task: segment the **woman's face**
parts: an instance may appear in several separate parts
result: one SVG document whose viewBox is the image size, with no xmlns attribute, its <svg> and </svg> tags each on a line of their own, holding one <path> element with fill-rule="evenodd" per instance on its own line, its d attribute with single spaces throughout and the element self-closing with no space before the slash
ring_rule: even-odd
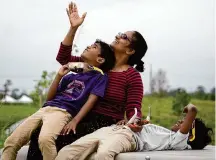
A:
<svg viewBox="0 0 216 160">
<path fill-rule="evenodd" d="M 124 33 L 119 33 L 119 34 L 115 36 L 115 40 L 111 43 L 111 45 L 113 48 L 115 52 L 120 52 L 124 53 L 128 50 L 130 49 L 130 44 L 132 43 L 133 37 L 134 32 L 132 31 L 128 31 Z"/>
</svg>

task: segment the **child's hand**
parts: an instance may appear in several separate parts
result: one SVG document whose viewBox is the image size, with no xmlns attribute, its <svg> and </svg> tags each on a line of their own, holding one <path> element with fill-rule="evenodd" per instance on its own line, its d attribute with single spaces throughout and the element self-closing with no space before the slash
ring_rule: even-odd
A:
<svg viewBox="0 0 216 160">
<path fill-rule="evenodd" d="M 65 126 L 62 130 L 61 133 L 61 135 L 65 135 L 70 133 L 71 131 L 72 130 L 75 135 L 76 133 L 76 129 L 77 123 L 75 119 L 73 119 L 66 125 Z"/>
<path fill-rule="evenodd" d="M 92 66 L 87 63 L 83 62 L 69 62 L 68 65 L 69 69 L 73 72 L 79 73 L 82 72 L 87 72 L 94 69 Z"/>
<path fill-rule="evenodd" d="M 197 112 L 197 110 L 196 106 L 192 104 L 188 104 L 188 105 L 184 107 L 183 113 L 188 113 L 188 111 L 192 111 Z"/>
<path fill-rule="evenodd" d="M 69 65 L 64 65 L 59 69 L 58 74 L 58 75 L 62 77 L 67 74 L 70 70 L 68 66 Z"/>
</svg>

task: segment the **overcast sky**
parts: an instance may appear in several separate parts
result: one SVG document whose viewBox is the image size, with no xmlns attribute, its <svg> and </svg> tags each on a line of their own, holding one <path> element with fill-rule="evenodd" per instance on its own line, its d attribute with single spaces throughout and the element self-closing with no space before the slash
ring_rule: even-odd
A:
<svg viewBox="0 0 216 160">
<path fill-rule="evenodd" d="M 145 88 L 145 92 L 149 90 L 149 67 L 151 63 L 155 73 L 160 67 L 167 72 L 170 88 L 183 87 L 192 92 L 199 85 L 203 85 L 208 92 L 215 84 L 215 51 L 214 0 L 107 0 L 88 0 L 76 0 L 81 12 L 87 11 L 88 13 L 85 21 L 74 42 L 78 45 L 80 51 L 93 42 L 97 37 L 109 43 L 113 41 L 115 35 L 119 32 L 123 32 L 129 30 L 136 30 L 142 33 L 148 44 L 149 48 L 146 55 L 143 59 L 146 64 L 146 70 L 142 75 Z M 65 9 L 70 1 L 66 0 L 36 0 L 38 1 L 23 0 L 15 1 L 1 0 L 0 11 L 0 89 L 7 78 L 13 81 L 13 88 L 18 88 L 21 90 L 31 91 L 36 83 L 33 81 L 39 79 L 43 70 L 56 71 L 60 66 L 55 59 L 60 44 L 68 30 L 69 24 Z"/>
</svg>

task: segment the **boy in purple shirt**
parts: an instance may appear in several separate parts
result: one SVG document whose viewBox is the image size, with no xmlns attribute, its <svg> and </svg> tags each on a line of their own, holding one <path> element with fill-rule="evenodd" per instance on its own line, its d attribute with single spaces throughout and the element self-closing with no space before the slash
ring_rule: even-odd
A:
<svg viewBox="0 0 216 160">
<path fill-rule="evenodd" d="M 103 97 L 106 87 L 108 79 L 107 75 L 102 72 L 106 72 L 114 67 L 115 59 L 114 54 L 109 45 L 105 43 L 100 41 L 96 41 L 95 43 L 85 49 L 81 56 L 84 65 L 90 69 L 85 72 L 74 74 L 73 73 L 66 75 L 70 70 L 69 64 L 62 66 L 58 72 L 48 92 L 47 100 L 41 109 L 29 117 L 9 136 L 5 142 L 2 156 L 2 160 L 15 160 L 18 150 L 29 141 L 32 133 L 38 126 L 42 124 L 41 131 L 39 137 L 39 147 L 42 152 L 44 160 L 53 160 L 57 155 L 55 140 L 62 130 L 62 134 L 69 133 L 72 129 L 75 134 L 76 126 L 89 111 L 90 111 L 97 101 L 99 97 Z"/>
</svg>

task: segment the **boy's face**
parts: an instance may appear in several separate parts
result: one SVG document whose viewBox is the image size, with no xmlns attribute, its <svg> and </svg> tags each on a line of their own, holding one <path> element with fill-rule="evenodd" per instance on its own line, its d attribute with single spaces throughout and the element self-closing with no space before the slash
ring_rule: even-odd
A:
<svg viewBox="0 0 216 160">
<path fill-rule="evenodd" d="M 99 63 L 100 63 L 100 60 L 104 58 L 100 57 L 101 49 L 101 47 L 99 43 L 95 43 L 91 45 L 86 47 L 86 48 L 81 55 L 82 58 L 88 62 Z"/>
</svg>

